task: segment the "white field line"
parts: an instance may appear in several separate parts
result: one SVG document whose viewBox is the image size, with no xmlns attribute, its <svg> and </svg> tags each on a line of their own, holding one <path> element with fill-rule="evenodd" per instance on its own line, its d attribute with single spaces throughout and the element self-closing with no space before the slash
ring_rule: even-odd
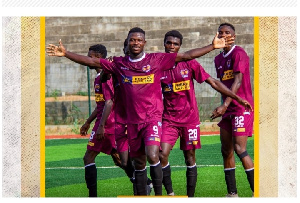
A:
<svg viewBox="0 0 300 203">
<path fill-rule="evenodd" d="M 44 169 L 48 170 L 63 169 L 69 170 L 84 169 L 84 167 L 49 167 Z M 197 167 L 223 167 L 223 165 L 197 165 Z M 105 167 L 95 167 L 98 169 L 109 169 L 118 168 L 120 167 L 114 166 L 107 166 Z M 186 166 L 173 165 L 170 167 L 175 168 L 186 168 Z M 238 165 L 236 165 L 236 167 L 241 167 Z M 146 167 L 149 168 L 149 166 Z"/>
</svg>

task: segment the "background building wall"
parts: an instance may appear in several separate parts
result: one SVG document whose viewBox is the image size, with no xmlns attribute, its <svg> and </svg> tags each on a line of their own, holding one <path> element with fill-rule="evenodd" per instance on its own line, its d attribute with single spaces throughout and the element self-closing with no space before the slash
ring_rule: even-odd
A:
<svg viewBox="0 0 300 203">
<path fill-rule="evenodd" d="M 253 82 L 253 17 L 46 17 L 46 44 L 52 43 L 57 44 L 60 38 L 67 50 L 80 54 L 86 55 L 88 48 L 92 45 L 99 43 L 105 45 L 108 51 L 108 56 L 118 56 L 123 55 L 122 49 L 124 40 L 127 36 L 129 30 L 134 27 L 139 27 L 145 30 L 147 43 L 145 47 L 145 52 L 164 52 L 163 41 L 165 32 L 175 29 L 181 32 L 183 36 L 183 43 L 180 50 L 182 52 L 195 48 L 202 47 L 211 43 L 217 31 L 219 24 L 226 22 L 233 24 L 236 29 L 236 44 L 244 48 L 250 57 L 251 74 Z M 46 57 L 46 94 L 50 95 L 57 92 L 69 95 L 79 94 L 83 92 L 87 92 L 87 67 L 82 66 L 71 61 L 65 58 L 53 57 Z M 201 85 L 197 83 L 195 88 L 201 121 L 209 120 L 212 111 L 216 106 L 220 104 L 220 94 L 205 83 Z M 215 50 L 211 52 L 197 59 L 197 60 L 211 76 L 216 78 L 216 73 L 213 62 L 214 58 L 221 50 Z M 62 103 L 58 104 L 46 104 L 46 117 L 53 117 L 58 116 L 62 118 Z M 87 115 L 88 103 L 83 102 L 79 107 L 82 115 Z M 93 81 L 96 74 L 94 70 L 90 70 L 90 90 L 93 94 Z M 65 102 L 64 105 L 68 108 L 66 112 L 72 112 L 72 105 Z M 95 106 L 93 100 L 91 105 Z"/>
</svg>

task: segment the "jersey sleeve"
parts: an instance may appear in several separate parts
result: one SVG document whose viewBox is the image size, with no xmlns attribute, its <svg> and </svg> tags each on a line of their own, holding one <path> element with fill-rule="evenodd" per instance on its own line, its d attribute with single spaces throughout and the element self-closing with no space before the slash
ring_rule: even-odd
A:
<svg viewBox="0 0 300 203">
<path fill-rule="evenodd" d="M 163 71 L 168 70 L 174 67 L 175 63 L 175 58 L 176 60 L 177 53 L 160 53 L 159 56 L 160 58 L 159 62 L 161 65 Z"/>
<path fill-rule="evenodd" d="M 207 79 L 210 77 L 210 76 L 199 63 L 195 60 L 192 60 L 187 63 L 189 63 L 189 67 L 191 67 L 193 71 L 193 77 L 198 83 L 202 83 Z"/>
<path fill-rule="evenodd" d="M 107 73 L 114 73 L 115 71 L 115 63 L 113 62 L 111 62 L 105 59 L 100 58 L 100 64 L 104 72 L 105 71 Z"/>
<path fill-rule="evenodd" d="M 244 51 L 239 51 L 233 54 L 235 55 L 232 56 L 233 64 L 233 72 L 238 73 L 236 72 L 240 72 L 244 74 L 245 73 L 245 69 L 248 68 L 249 60 L 248 56 L 247 55 Z"/>
<path fill-rule="evenodd" d="M 102 83 L 102 89 L 105 101 L 112 99 L 113 99 L 114 95 L 114 91 L 113 82 L 112 78 L 108 80 L 104 83 Z"/>
</svg>

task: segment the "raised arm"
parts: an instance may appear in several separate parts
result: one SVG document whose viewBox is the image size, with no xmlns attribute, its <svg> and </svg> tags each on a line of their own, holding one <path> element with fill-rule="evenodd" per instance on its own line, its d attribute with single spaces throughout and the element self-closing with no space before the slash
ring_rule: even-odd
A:
<svg viewBox="0 0 300 203">
<path fill-rule="evenodd" d="M 98 58 L 93 58 L 86 56 L 81 55 L 70 52 L 66 50 L 61 41 L 60 39 L 58 47 L 57 45 L 49 44 L 48 47 L 46 47 L 48 55 L 48 56 L 52 56 L 65 57 L 79 64 L 91 67 L 96 67 L 101 68 L 100 61 Z"/>
<path fill-rule="evenodd" d="M 223 48 L 228 46 L 234 43 L 234 38 L 230 37 L 226 38 L 218 38 L 218 32 L 215 36 L 213 41 L 212 44 L 205 46 L 205 47 L 193 49 L 183 53 L 178 53 L 176 58 L 176 62 L 191 60 L 202 56 L 206 54 L 215 49 Z"/>
</svg>

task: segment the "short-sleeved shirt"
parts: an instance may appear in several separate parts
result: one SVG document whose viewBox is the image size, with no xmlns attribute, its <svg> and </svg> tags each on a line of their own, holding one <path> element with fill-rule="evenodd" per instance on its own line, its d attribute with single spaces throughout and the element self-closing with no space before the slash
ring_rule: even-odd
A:
<svg viewBox="0 0 300 203">
<path fill-rule="evenodd" d="M 104 83 L 101 83 L 100 78 L 100 74 L 97 74 L 97 75 L 94 81 L 95 97 L 97 112 L 97 120 L 100 120 L 102 117 L 103 110 L 105 105 L 105 101 L 112 99 L 113 99 L 114 95 L 114 90 L 113 83 L 112 79 L 108 80 Z M 114 134 L 114 127 L 115 117 L 114 112 L 114 108 L 113 106 L 110 114 L 105 124 L 105 133 L 110 134 Z"/>
<path fill-rule="evenodd" d="M 247 54 L 244 49 L 238 46 L 234 46 L 227 54 L 221 53 L 215 57 L 215 66 L 217 73 L 217 77 L 220 78 L 221 82 L 225 85 L 230 89 L 234 81 L 234 73 L 242 73 L 243 75 L 242 81 L 239 89 L 236 94 L 242 98 L 246 100 L 254 107 L 250 77 L 250 65 L 249 58 Z M 234 114 L 240 114 L 245 111 L 245 107 L 239 104 L 237 101 L 233 100 L 228 107 L 226 112 L 223 117 Z M 223 102 L 226 99 L 227 95 L 222 95 Z"/>
<path fill-rule="evenodd" d="M 204 81 L 211 76 L 207 73 L 206 73 L 203 67 L 195 60 L 189 60 L 191 61 L 181 62 L 177 63 L 171 70 L 164 71 L 163 76 L 161 80 L 163 95 L 164 99 L 163 98 L 164 105 L 163 120 L 166 120 L 174 125 L 179 126 L 184 126 L 193 124 L 197 125 L 200 121 L 199 114 L 194 88 L 193 78 L 199 83 L 205 82 Z"/>
<path fill-rule="evenodd" d="M 120 89 L 120 85 L 118 81 L 115 78 L 114 80 L 115 84 L 114 85 L 114 102 L 115 118 L 115 122 L 121 124 L 126 124 L 126 118 L 125 105 L 123 101 L 122 100 L 122 94 Z"/>
<path fill-rule="evenodd" d="M 100 63 L 104 70 L 115 75 L 120 85 L 120 89 L 122 97 L 126 110 L 126 124 L 139 124 L 154 121 L 158 121 L 162 119 L 163 106 L 160 79 L 164 70 L 171 69 L 175 63 L 177 53 L 145 53 L 142 58 L 133 60 L 128 57 L 130 56 L 120 57 L 114 57 L 112 63 L 104 59 L 100 59 Z"/>
</svg>

